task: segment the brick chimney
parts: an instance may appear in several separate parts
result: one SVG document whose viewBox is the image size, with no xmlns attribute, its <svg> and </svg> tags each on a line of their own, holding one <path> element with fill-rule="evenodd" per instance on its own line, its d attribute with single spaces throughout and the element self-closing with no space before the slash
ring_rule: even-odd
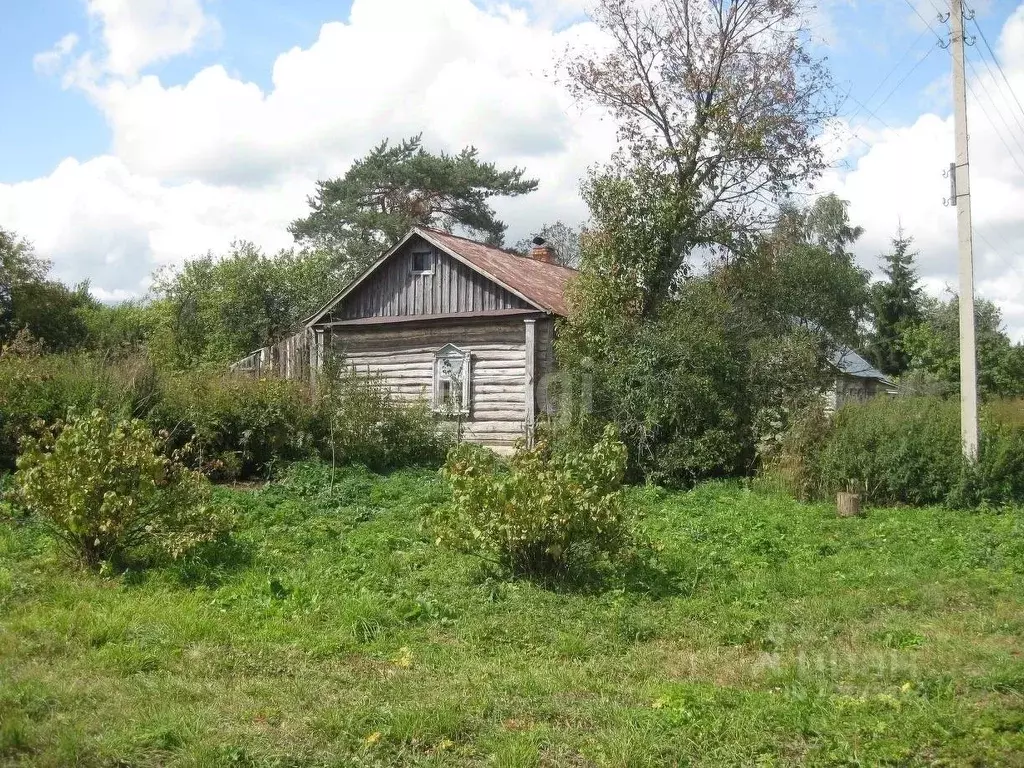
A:
<svg viewBox="0 0 1024 768">
<path fill-rule="evenodd" d="M 538 236 L 533 239 L 533 246 L 529 256 L 535 260 L 547 263 L 555 263 L 555 249 L 542 237 Z"/>
</svg>

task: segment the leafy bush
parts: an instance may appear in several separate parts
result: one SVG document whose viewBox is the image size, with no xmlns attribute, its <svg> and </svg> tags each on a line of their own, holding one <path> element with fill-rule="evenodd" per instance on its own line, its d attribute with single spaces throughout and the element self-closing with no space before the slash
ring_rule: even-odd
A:
<svg viewBox="0 0 1024 768">
<path fill-rule="evenodd" d="M 802 408 L 790 418 L 789 426 L 774 449 L 762 453 L 757 483 L 768 490 L 788 493 L 801 500 L 810 500 L 820 495 L 821 489 L 816 462 L 822 449 L 830 434 L 832 427 L 829 417 L 820 405 Z"/>
<path fill-rule="evenodd" d="M 959 413 L 949 402 L 936 398 L 917 398 L 877 398 L 865 404 L 851 405 L 838 410 L 830 439 L 824 443 L 817 461 L 817 473 L 822 489 L 830 494 L 844 489 L 852 482 L 862 488 L 872 501 L 920 505 L 943 502 L 962 472 Z"/>
<path fill-rule="evenodd" d="M 1024 427 L 1024 398 L 1019 399 L 998 399 L 991 402 L 987 405 L 985 409 L 989 417 L 995 422 L 1003 425 Z"/>
<path fill-rule="evenodd" d="M 811 420 L 792 429 L 782 454 L 768 469 L 769 474 L 799 496 L 828 497 L 853 485 L 872 502 L 920 505 L 942 503 L 957 507 L 973 507 L 985 503 L 997 504 L 1024 500 L 1024 426 L 1001 421 L 998 412 L 983 410 L 978 462 L 971 467 L 961 457 L 959 401 L 930 397 L 879 398 L 843 407 L 831 420 Z"/>
<path fill-rule="evenodd" d="M 322 379 L 318 405 L 318 444 L 323 458 L 334 463 L 362 464 L 375 471 L 414 466 L 440 467 L 451 441 L 442 430 L 425 402 L 408 403 L 396 399 L 379 378 L 336 370 L 337 366 L 331 366 Z"/>
<path fill-rule="evenodd" d="M 990 416 L 982 422 L 979 444 L 979 462 L 974 466 L 966 469 L 947 499 L 947 503 L 955 507 L 968 508 L 982 505 L 1024 501 L 1024 425 L 999 422 Z"/>
<path fill-rule="evenodd" d="M 818 395 L 826 380 L 823 376 L 824 340 L 819 332 L 793 326 L 789 319 L 763 316 L 736 302 L 723 280 L 688 280 L 678 288 L 678 298 L 653 314 L 637 318 L 620 318 L 615 305 L 604 305 L 604 299 L 565 322 L 555 344 L 562 372 L 585 383 L 591 397 L 577 412 L 559 416 L 567 422 L 561 432 L 577 432 L 592 444 L 604 423 L 615 423 L 628 450 L 630 478 L 673 487 L 688 487 L 704 479 L 747 474 L 763 448 L 774 443 L 786 427 L 787 415 Z M 603 276 L 585 276 L 575 289 L 603 282 Z"/>
<path fill-rule="evenodd" d="M 22 436 L 39 433 L 37 427 L 64 419 L 70 411 L 85 413 L 98 408 L 111 415 L 119 417 L 141 416 L 159 397 L 159 380 L 156 372 L 148 362 L 140 358 L 124 359 L 113 362 L 102 357 L 79 354 L 45 356 L 12 354 L 8 352 L 0 357 L 0 471 L 14 469 L 18 450 L 18 441 Z"/>
<path fill-rule="evenodd" d="M 176 454 L 182 463 L 216 480 L 231 480 L 268 472 L 276 463 L 320 456 L 336 463 L 361 463 L 378 471 L 411 465 L 439 467 L 451 442 L 424 403 L 406 403 L 394 397 L 378 379 L 335 371 L 324 377 L 316 397 L 304 383 L 270 378 L 258 379 L 219 371 L 161 372 L 144 358 L 91 355 L 40 355 L 29 350 L 0 355 L 0 471 L 14 469 L 21 438 L 40 435 L 40 429 L 65 419 L 69 413 L 88 413 L 97 408 L 113 418 L 139 418 L 149 424 L 153 432 L 162 435 L 165 455 Z"/>
<path fill-rule="evenodd" d="M 265 471 L 276 462 L 306 458 L 313 454 L 314 408 L 308 389 L 298 382 L 268 378 L 259 379 L 221 373 L 196 372 L 167 376 L 162 397 L 145 418 L 155 430 L 168 433 L 170 449 L 181 451 L 182 458 L 188 465 L 215 479 L 224 480 L 250 476 Z"/>
<path fill-rule="evenodd" d="M 626 466 L 626 450 L 612 426 L 607 426 L 601 439 L 587 452 L 553 453 L 542 440 L 533 449 L 519 449 L 507 464 L 486 448 L 464 444 L 451 449 L 442 472 L 453 492 L 450 502 L 439 510 L 434 520 L 439 542 L 489 558 L 515 574 L 558 575 L 584 559 L 598 554 L 615 555 L 629 542 L 629 530 L 621 489 Z"/>
<path fill-rule="evenodd" d="M 160 446 L 145 423 L 138 420 L 116 420 L 95 409 L 90 416 L 72 419 L 61 429 L 45 430 L 39 438 L 26 438 L 15 478 L 15 497 L 29 512 L 37 515 L 63 544 L 90 567 L 121 559 L 141 547 L 156 546 L 172 557 L 179 557 L 195 546 L 220 536 L 227 528 L 211 506 L 206 479 L 160 454 Z"/>
</svg>

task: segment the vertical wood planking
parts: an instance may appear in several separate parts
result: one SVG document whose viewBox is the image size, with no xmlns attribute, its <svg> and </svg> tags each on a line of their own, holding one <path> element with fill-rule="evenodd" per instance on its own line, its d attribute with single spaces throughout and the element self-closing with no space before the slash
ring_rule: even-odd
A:
<svg viewBox="0 0 1024 768">
<path fill-rule="evenodd" d="M 524 393 L 525 401 L 525 423 L 526 439 L 529 446 L 533 445 L 535 422 L 535 413 L 536 409 L 535 400 L 536 389 L 535 380 L 536 346 L 536 320 L 527 318 L 524 322 L 525 328 L 525 347 L 524 351 L 525 377 Z"/>
<path fill-rule="evenodd" d="M 411 272 L 413 250 L 424 247 L 422 241 L 413 241 L 381 266 L 352 294 L 346 298 L 338 309 L 330 313 L 332 319 L 354 319 L 368 317 L 388 317 L 486 311 L 530 307 L 521 299 L 445 253 L 431 247 L 434 258 L 434 270 L 432 274 L 418 275 Z"/>
</svg>

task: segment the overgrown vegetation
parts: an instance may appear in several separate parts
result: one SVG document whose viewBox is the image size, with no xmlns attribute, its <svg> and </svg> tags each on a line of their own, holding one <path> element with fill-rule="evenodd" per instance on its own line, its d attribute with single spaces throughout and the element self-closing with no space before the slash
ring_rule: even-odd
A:
<svg viewBox="0 0 1024 768">
<path fill-rule="evenodd" d="M 1024 502 L 1024 427 L 1018 410 L 1015 420 L 1004 419 L 1003 411 L 1014 412 L 1013 406 L 996 406 L 983 410 L 981 442 L 977 466 L 968 465 L 962 458 L 959 401 L 930 397 L 885 397 L 845 406 L 831 420 L 810 413 L 793 428 L 783 446 L 767 467 L 769 477 L 782 483 L 788 490 L 804 497 L 826 498 L 842 490 L 860 491 L 871 503 L 924 505 L 940 503 L 959 508 Z"/>
<path fill-rule="evenodd" d="M 632 488 L 625 499 L 642 535 L 660 546 L 644 563 L 610 573 L 591 589 L 554 591 L 534 581 L 496 581 L 478 559 L 437 545 L 420 520 L 447 495 L 436 473 L 402 471 L 381 478 L 357 469 L 337 469 L 322 464 L 294 466 L 282 481 L 251 492 L 216 489 L 217 500 L 240 508 L 234 548 L 111 579 L 65 569 L 53 541 L 34 525 L 0 525 L 0 763 L 24 766 L 154 766 L 507 765 L 923 765 L 1014 764 L 1024 750 L 1022 641 L 1024 606 L 1024 516 L 1019 508 L 968 515 L 939 508 L 875 510 L 861 520 L 837 520 L 830 504 L 809 505 L 727 484 L 707 484 L 687 494 Z"/>
<path fill-rule="evenodd" d="M 20 437 L 38 434 L 40 427 L 65 419 L 69 412 L 87 413 L 99 408 L 113 419 L 144 415 L 159 395 L 158 377 L 152 366 L 139 359 L 124 359 L 112 360 L 83 353 L 64 355 L 42 355 L 30 350 L 29 354 L 0 354 L 0 472 L 14 470 Z"/>
<path fill-rule="evenodd" d="M 587 452 L 554 452 L 544 440 L 531 448 L 521 447 L 507 463 L 485 448 L 467 444 L 459 445 L 450 452 L 442 473 L 451 488 L 452 499 L 438 511 L 432 523 L 439 542 L 484 557 L 514 575 L 560 577 L 592 567 L 599 556 L 617 556 L 631 541 L 630 522 L 622 501 L 622 483 L 626 467 L 626 450 L 609 424 L 600 440 Z"/>
<path fill-rule="evenodd" d="M 157 548 L 175 559 L 227 533 L 226 519 L 211 507 L 207 480 L 161 454 L 161 447 L 146 424 L 137 420 L 114 421 L 98 409 L 87 416 L 72 417 L 66 424 L 55 424 L 38 438 L 25 438 L 19 458 L 13 498 L 63 544 L 71 554 L 92 568 L 105 564 L 123 565 L 127 557 L 140 549 Z"/>
<path fill-rule="evenodd" d="M 334 360 L 324 368 L 317 405 L 317 436 L 321 456 L 333 464 L 360 464 L 378 471 L 407 467 L 437 467 L 443 462 L 448 448 L 456 438 L 446 425 L 439 422 L 425 401 L 403 402 L 394 396 L 383 381 L 376 377 L 359 374 Z"/>
<path fill-rule="evenodd" d="M 273 379 L 259 379 L 201 370 L 179 374 L 156 367 L 141 357 L 104 357 L 82 353 L 75 355 L 5 355 L 0 358 L 0 470 L 14 470 L 19 440 L 65 418 L 69 412 L 86 413 L 98 408 L 112 418 L 134 417 L 144 421 L 154 434 L 164 434 L 161 444 L 166 455 L 177 454 L 181 461 L 217 481 L 267 476 L 277 464 L 319 456 L 336 464 L 361 463 L 380 471 L 403 466 L 440 466 L 450 439 L 428 408 L 398 401 L 374 379 L 333 373 L 323 380 L 317 396 L 303 383 Z"/>
</svg>

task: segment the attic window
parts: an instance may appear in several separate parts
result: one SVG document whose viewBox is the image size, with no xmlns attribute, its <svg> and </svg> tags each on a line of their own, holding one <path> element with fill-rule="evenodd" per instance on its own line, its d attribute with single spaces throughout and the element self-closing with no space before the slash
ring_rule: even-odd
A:
<svg viewBox="0 0 1024 768">
<path fill-rule="evenodd" d="M 435 412 L 449 416 L 459 415 L 468 416 L 470 412 L 471 354 L 460 349 L 452 344 L 447 344 L 435 353 L 433 377 L 432 408 Z"/>
<path fill-rule="evenodd" d="M 427 250 L 419 250 L 412 253 L 412 265 L 411 270 L 413 274 L 433 274 L 433 254 Z"/>
</svg>

